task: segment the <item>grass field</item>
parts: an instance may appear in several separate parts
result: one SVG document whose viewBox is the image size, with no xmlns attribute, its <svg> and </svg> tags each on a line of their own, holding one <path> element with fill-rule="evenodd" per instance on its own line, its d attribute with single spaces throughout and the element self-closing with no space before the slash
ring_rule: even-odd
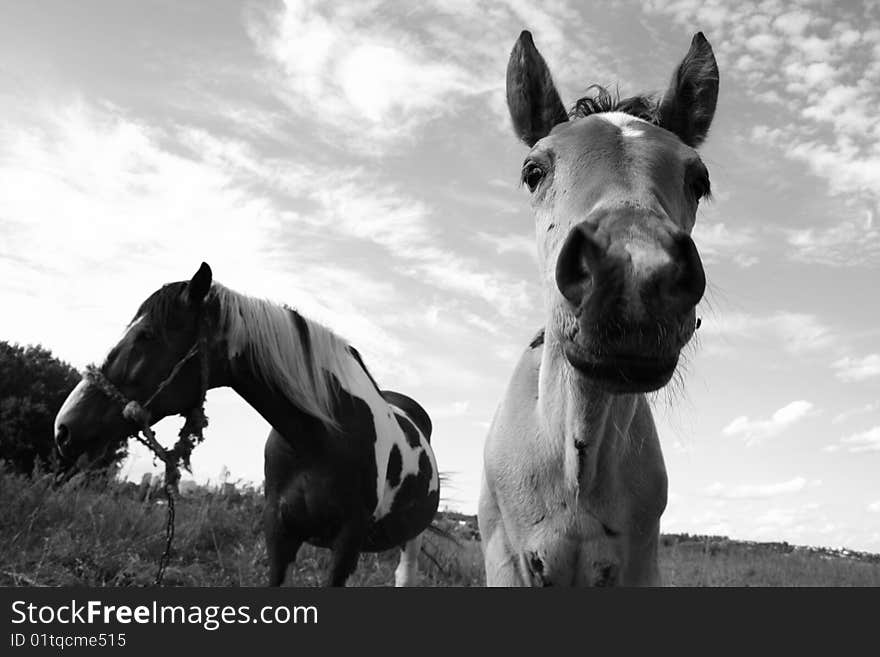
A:
<svg viewBox="0 0 880 657">
<path fill-rule="evenodd" d="M 0 586 L 74 585 L 105 586 L 138 586 L 152 583 L 165 538 L 166 507 L 158 501 L 141 499 L 145 491 L 132 483 L 88 481 L 80 477 L 58 485 L 51 475 L 23 476 L 0 471 Z M 674 586 L 880 586 L 880 556 L 804 549 L 784 544 L 743 543 L 722 538 L 669 535 L 662 537 L 660 560 L 664 584 Z M 261 529 L 262 496 L 255 490 L 236 490 L 223 494 L 200 487 L 178 501 L 174 553 L 165 575 L 165 585 L 210 586 L 262 586 L 267 575 L 267 561 Z M 438 523 L 458 537 L 456 542 L 434 535 L 427 536 L 421 558 L 421 584 L 428 586 L 479 586 L 483 584 L 482 561 L 473 518 L 450 512 L 439 517 Z M 393 551 L 377 555 L 364 554 L 349 586 L 391 586 L 398 553 Z M 288 579 L 288 585 L 317 586 L 328 562 L 329 552 L 305 545 Z"/>
</svg>

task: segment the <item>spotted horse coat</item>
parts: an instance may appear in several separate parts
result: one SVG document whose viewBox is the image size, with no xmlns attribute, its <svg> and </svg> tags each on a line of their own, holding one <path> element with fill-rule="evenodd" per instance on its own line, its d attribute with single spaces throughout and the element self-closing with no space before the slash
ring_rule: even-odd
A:
<svg viewBox="0 0 880 657">
<path fill-rule="evenodd" d="M 400 547 L 402 554 L 395 581 L 399 586 L 413 583 L 420 534 L 433 520 L 439 504 L 439 473 L 430 442 L 432 426 L 428 415 L 418 403 L 401 393 L 379 389 L 354 348 L 349 348 L 352 364 L 346 384 L 333 377 L 338 392 L 333 415 L 339 425 L 338 434 L 321 443 L 305 444 L 272 429 L 265 447 L 265 472 L 267 503 L 264 520 L 271 565 L 270 584 L 281 584 L 287 566 L 302 542 L 333 549 L 335 553 L 344 548 L 343 542 L 350 537 L 360 551 L 377 552 Z M 342 571 L 353 570 L 355 557 Z M 351 517 L 361 519 L 351 528 Z"/>
</svg>

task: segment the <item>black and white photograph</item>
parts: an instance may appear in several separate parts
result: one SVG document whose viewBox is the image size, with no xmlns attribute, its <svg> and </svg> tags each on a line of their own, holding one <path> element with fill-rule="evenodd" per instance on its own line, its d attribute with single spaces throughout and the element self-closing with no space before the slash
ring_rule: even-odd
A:
<svg viewBox="0 0 880 657">
<path fill-rule="evenodd" d="M 880 2 L 810 0 L 567 0 L 536 2 L 521 0 L 11 0 L 0 2 L 0 586 L 16 596 L 35 589 L 256 589 L 340 587 L 879 587 L 880 564 Z M 14 605 L 8 646 L 78 646 L 89 637 L 37 638 L 22 626 L 47 619 Z"/>
</svg>

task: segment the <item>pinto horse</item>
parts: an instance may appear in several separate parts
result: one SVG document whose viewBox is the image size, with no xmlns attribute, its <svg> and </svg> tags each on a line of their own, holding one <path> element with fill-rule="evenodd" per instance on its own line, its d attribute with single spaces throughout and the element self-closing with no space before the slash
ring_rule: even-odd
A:
<svg viewBox="0 0 880 657">
<path fill-rule="evenodd" d="M 695 307 L 705 291 L 705 274 L 691 234 L 699 201 L 709 193 L 709 175 L 695 148 L 704 140 L 715 112 L 719 74 L 711 47 L 699 32 L 662 98 L 639 96 L 622 100 L 599 87 L 566 113 L 546 64 L 528 32 L 523 32 L 512 50 L 507 71 L 507 100 L 515 131 L 530 149 L 522 168 L 522 181 L 531 194 L 546 314 L 545 326 L 523 353 L 494 418 L 485 445 L 479 516 L 488 585 L 653 585 L 658 583 L 657 550 L 660 518 L 667 501 L 667 477 L 656 428 L 645 393 L 661 389 L 672 378 L 681 351 L 696 329 Z"/>
<path fill-rule="evenodd" d="M 280 586 L 303 541 L 333 550 L 328 585 L 342 586 L 356 567 L 360 552 L 402 548 L 401 560 L 394 577 L 397 585 L 411 585 L 415 579 L 421 532 L 431 524 L 439 504 L 439 474 L 430 444 L 431 420 L 418 403 L 401 393 L 380 390 L 355 349 L 321 325 L 284 306 L 240 294 L 214 281 L 210 267 L 204 262 L 191 280 L 164 285 L 144 301 L 119 342 L 112 349 L 98 371 L 125 399 L 145 401 L 150 423 L 198 406 L 205 389 L 230 386 L 273 426 L 265 446 L 265 495 L 264 528 L 270 565 L 269 585 Z M 70 457 L 101 444 L 117 443 L 138 430 L 116 402 L 86 376 L 70 394 L 55 419 L 55 439 L 61 453 Z M 188 356 L 203 348 L 202 365 Z"/>
</svg>

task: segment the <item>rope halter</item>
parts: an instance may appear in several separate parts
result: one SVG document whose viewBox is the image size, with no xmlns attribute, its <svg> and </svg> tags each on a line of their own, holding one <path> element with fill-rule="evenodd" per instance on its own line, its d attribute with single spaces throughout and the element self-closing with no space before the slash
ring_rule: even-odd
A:
<svg viewBox="0 0 880 657">
<path fill-rule="evenodd" d="M 208 424 L 204 409 L 209 377 L 207 338 L 207 323 L 202 314 L 199 318 L 199 332 L 191 348 L 175 365 L 149 398 L 142 404 L 135 400 L 129 400 L 109 379 L 100 368 L 91 363 L 86 367 L 84 378 L 122 408 L 122 416 L 139 428 L 130 435 L 150 449 L 165 465 L 164 490 L 167 502 L 166 538 L 164 551 L 160 559 L 154 582 L 156 586 L 161 585 L 166 568 L 169 562 L 174 535 L 175 509 L 174 499 L 178 491 L 181 464 L 191 473 L 190 456 L 195 446 L 204 440 L 203 430 Z M 150 405 L 175 379 L 186 364 L 198 354 L 200 358 L 200 392 L 198 404 L 184 414 L 185 422 L 179 433 L 179 439 L 171 450 L 166 450 L 159 443 L 151 426 Z"/>
<path fill-rule="evenodd" d="M 190 456 L 195 446 L 204 440 L 203 431 L 208 423 L 204 408 L 209 372 L 207 341 L 207 332 L 202 326 L 192 347 L 174 366 L 166 378 L 160 382 L 153 394 L 143 403 L 128 399 L 100 368 L 93 364 L 87 366 L 84 375 L 85 379 L 100 390 L 105 396 L 119 405 L 124 418 L 138 427 L 137 431 L 129 435 L 148 447 L 165 465 L 165 482 L 176 491 L 180 476 L 179 464 L 183 465 L 187 471 L 191 471 Z M 176 378 L 185 365 L 198 354 L 200 358 L 200 392 L 199 401 L 192 409 L 182 414 L 185 418 L 185 423 L 179 433 L 179 439 L 172 449 L 167 450 L 157 441 L 155 433 L 151 427 L 152 416 L 149 408 L 155 400 Z"/>
</svg>

